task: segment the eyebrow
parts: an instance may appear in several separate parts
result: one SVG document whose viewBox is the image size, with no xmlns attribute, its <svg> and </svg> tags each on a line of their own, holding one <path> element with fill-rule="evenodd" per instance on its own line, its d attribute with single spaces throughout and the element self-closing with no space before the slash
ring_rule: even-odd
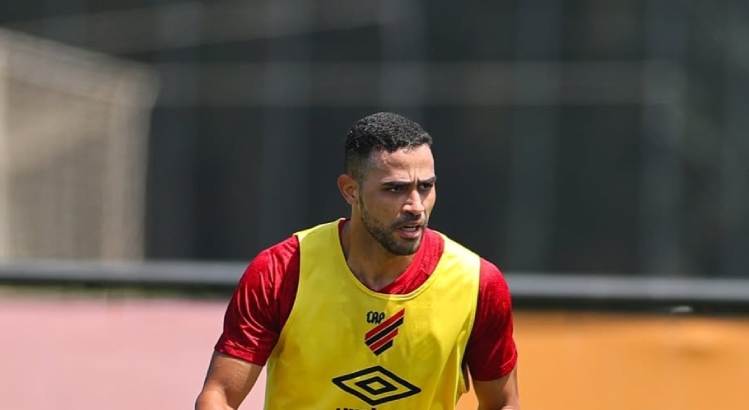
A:
<svg viewBox="0 0 749 410">
<path fill-rule="evenodd" d="M 386 181 L 382 183 L 383 186 L 390 187 L 394 187 L 407 186 L 412 184 L 412 181 L 408 180 L 395 180 L 391 181 Z M 429 184 L 434 184 L 436 181 L 436 175 L 431 177 L 423 180 L 418 180 L 417 183 L 420 184 L 426 183 Z"/>
</svg>

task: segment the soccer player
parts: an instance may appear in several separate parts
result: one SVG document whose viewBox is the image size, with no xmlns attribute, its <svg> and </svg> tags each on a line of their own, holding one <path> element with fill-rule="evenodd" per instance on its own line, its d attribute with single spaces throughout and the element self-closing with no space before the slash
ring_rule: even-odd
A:
<svg viewBox="0 0 749 410">
<path fill-rule="evenodd" d="M 350 217 L 304 230 L 256 255 L 241 278 L 226 312 L 223 332 L 216 346 L 205 382 L 195 409 L 237 409 L 267 362 L 268 366 L 265 407 L 272 410 L 397 409 L 407 410 L 454 409 L 461 394 L 467 390 L 469 372 L 481 410 L 518 409 L 519 405 L 509 289 L 498 268 L 445 236 L 427 227 L 436 198 L 434 160 L 431 150 L 432 138 L 419 124 L 393 113 L 378 113 L 360 119 L 351 128 L 345 141 L 345 172 L 336 179 L 341 194 L 351 208 Z"/>
</svg>

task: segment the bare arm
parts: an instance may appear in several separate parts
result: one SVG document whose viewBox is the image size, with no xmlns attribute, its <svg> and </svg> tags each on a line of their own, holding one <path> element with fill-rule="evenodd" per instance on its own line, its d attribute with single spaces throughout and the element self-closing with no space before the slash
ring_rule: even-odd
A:
<svg viewBox="0 0 749 410">
<path fill-rule="evenodd" d="M 204 384 L 203 388 L 196 401 L 195 410 L 222 410 L 237 409 L 243 400 L 252 388 L 262 369 L 260 366 L 243 361 L 221 353 L 215 352 L 212 358 Z"/>
<path fill-rule="evenodd" d="M 479 403 L 478 410 L 520 410 L 517 376 L 516 368 L 504 377 L 495 380 L 487 381 L 474 381 L 474 390 Z"/>
</svg>

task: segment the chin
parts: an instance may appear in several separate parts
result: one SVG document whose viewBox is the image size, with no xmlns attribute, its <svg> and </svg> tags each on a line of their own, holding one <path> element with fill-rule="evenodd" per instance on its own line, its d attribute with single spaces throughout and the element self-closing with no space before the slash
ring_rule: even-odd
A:
<svg viewBox="0 0 749 410">
<path fill-rule="evenodd" d="M 405 241 L 401 240 L 402 247 L 400 245 L 397 253 L 396 254 L 404 256 L 416 254 L 415 253 L 419 250 L 422 238 L 419 238 L 412 241 Z"/>
</svg>

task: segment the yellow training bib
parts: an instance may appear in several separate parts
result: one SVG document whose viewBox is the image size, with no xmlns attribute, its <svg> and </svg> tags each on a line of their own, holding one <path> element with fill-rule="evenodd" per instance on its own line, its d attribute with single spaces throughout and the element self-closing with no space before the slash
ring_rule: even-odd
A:
<svg viewBox="0 0 749 410">
<path fill-rule="evenodd" d="M 479 279 L 480 260 L 477 255 L 445 237 L 444 252 L 435 270 L 419 288 L 409 294 L 399 295 L 381 294 L 368 289 L 356 279 L 347 266 L 340 244 L 337 221 L 297 233 L 300 245 L 300 273 L 298 290 L 291 312 L 269 361 L 265 408 L 269 410 L 398 410 L 433 410 L 452 409 L 465 388 L 461 366 L 475 316 Z"/>
</svg>

